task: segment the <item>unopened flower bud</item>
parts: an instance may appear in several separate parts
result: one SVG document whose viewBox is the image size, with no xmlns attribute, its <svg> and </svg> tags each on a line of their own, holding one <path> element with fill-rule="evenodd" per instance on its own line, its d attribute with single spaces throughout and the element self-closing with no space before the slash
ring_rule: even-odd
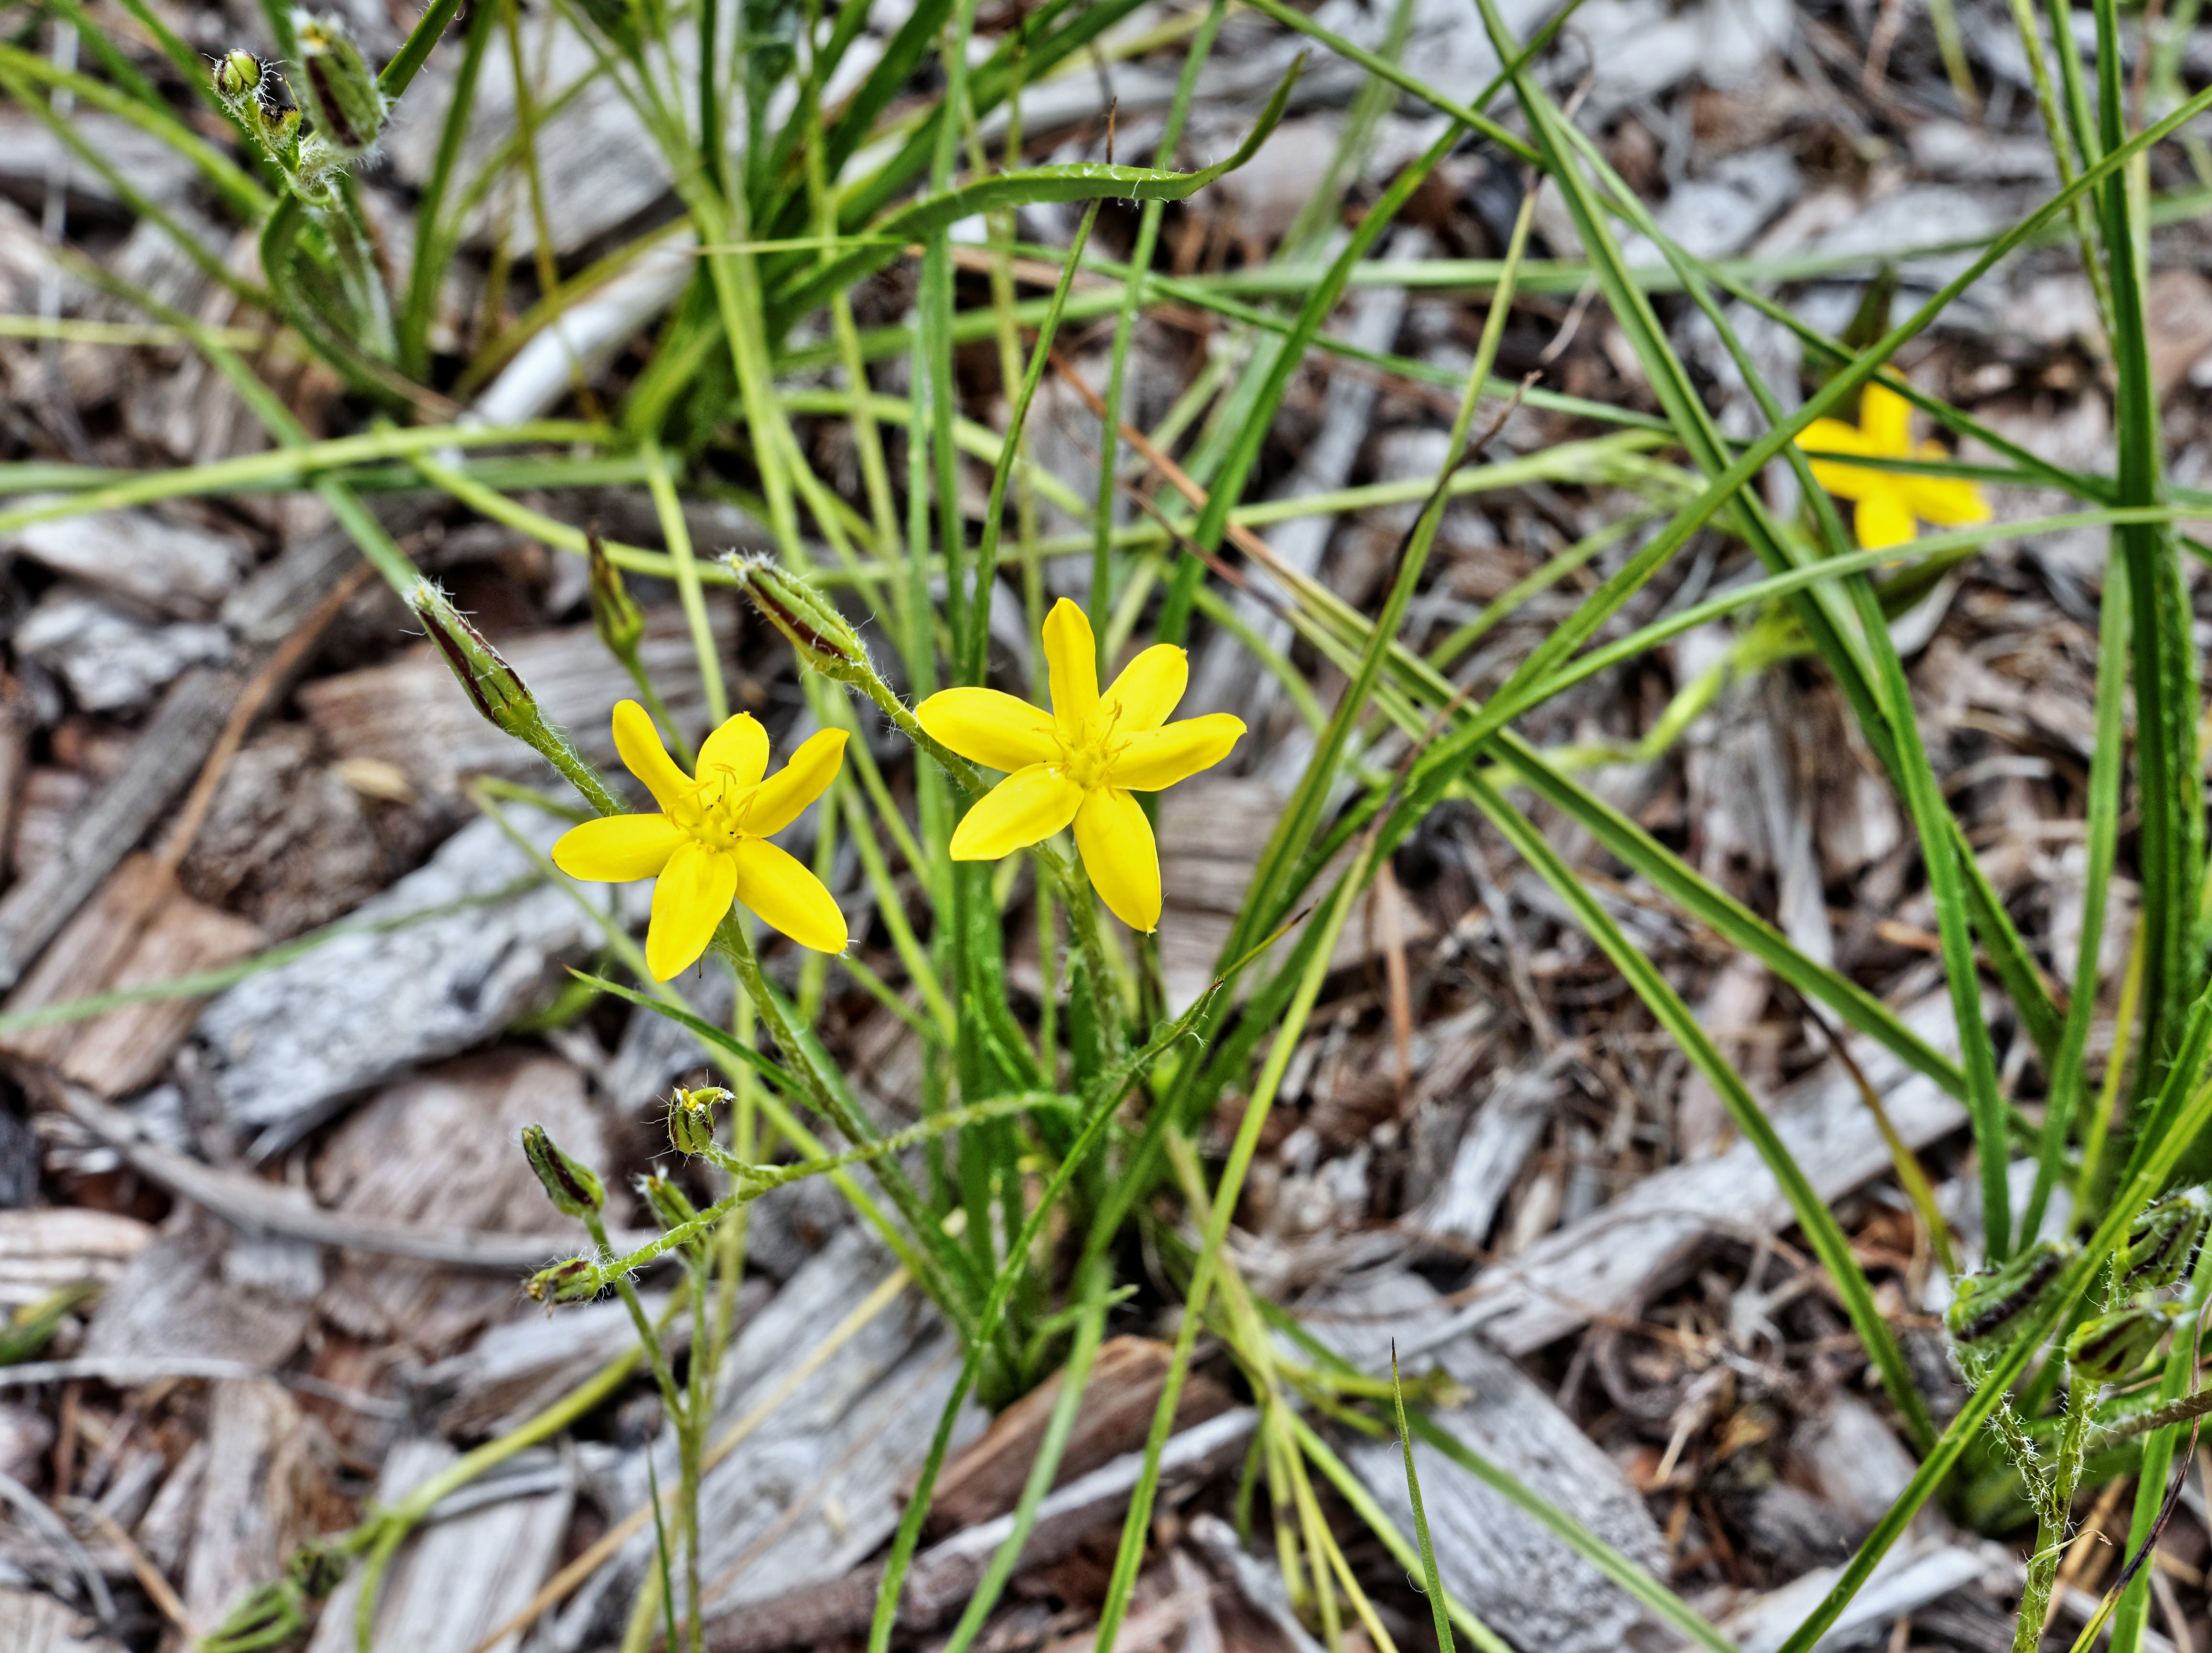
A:
<svg viewBox="0 0 2212 1653">
<path fill-rule="evenodd" d="M 2192 1188 L 2166 1196 L 2148 1206 L 2134 1223 L 2116 1256 L 2118 1294 L 2127 1297 L 2170 1285 L 2188 1268 L 2206 1231 L 2208 1218 L 2212 1218 L 2212 1201 L 2203 1188 Z"/>
<path fill-rule="evenodd" d="M 541 1303 L 562 1303 L 588 1301 L 599 1296 L 600 1283 L 599 1266 L 588 1257 L 571 1258 L 538 1272 L 526 1285 L 526 1293 L 534 1301 Z"/>
<path fill-rule="evenodd" d="M 726 560 L 741 589 L 757 612 L 790 642 L 805 663 L 833 679 L 859 684 L 878 676 L 857 631 L 832 605 L 808 582 L 789 574 L 767 557 L 744 559 L 733 556 Z"/>
<path fill-rule="evenodd" d="M 2131 1375 L 2145 1364 L 2172 1325 L 2169 1315 L 2157 1309 L 2129 1308 L 2091 1318 L 2078 1328 L 2066 1343 L 2066 1358 L 2075 1376 L 2094 1382 L 2113 1382 Z"/>
<path fill-rule="evenodd" d="M 717 1086 L 688 1091 L 678 1088 L 670 1100 L 668 1124 L 672 1145 L 677 1152 L 689 1157 L 702 1153 L 713 1145 L 714 1132 L 714 1109 L 717 1103 L 728 1100 L 731 1093 Z"/>
<path fill-rule="evenodd" d="M 608 557 L 604 544 L 597 533 L 586 534 L 591 605 L 595 629 L 610 651 L 626 665 L 633 660 L 647 625 L 644 612 L 627 591 L 621 572 Z"/>
<path fill-rule="evenodd" d="M 521 1138 L 525 1153 L 553 1205 L 564 1215 L 577 1218 L 599 1213 L 605 1206 L 603 1183 L 591 1170 L 562 1152 L 541 1126 L 534 1124 L 524 1127 Z"/>
<path fill-rule="evenodd" d="M 235 49 L 216 61 L 211 76 L 215 89 L 225 103 L 234 103 L 250 96 L 258 98 L 263 88 L 264 72 L 263 64 L 252 52 Z"/>
<path fill-rule="evenodd" d="M 656 1172 L 641 1179 L 638 1186 L 665 1231 L 675 1229 L 695 1220 L 699 1212 L 678 1186 Z"/>
<path fill-rule="evenodd" d="M 2080 1249 L 2071 1242 L 2043 1242 L 2020 1253 L 1996 1267 L 1966 1276 L 1959 1281 L 1957 1294 L 1946 1316 L 1946 1326 L 1954 1343 L 1962 1349 L 2004 1345 L 2045 1301 Z"/>
<path fill-rule="evenodd" d="M 426 578 L 418 581 L 408 601 L 478 714 L 503 732 L 526 739 L 542 724 L 532 694 L 511 666 L 434 582 Z"/>
<path fill-rule="evenodd" d="M 318 132 L 344 160 L 357 157 L 375 144 L 388 112 L 388 103 L 339 16 L 295 11 L 293 15 L 298 39 L 302 76 Z"/>
</svg>

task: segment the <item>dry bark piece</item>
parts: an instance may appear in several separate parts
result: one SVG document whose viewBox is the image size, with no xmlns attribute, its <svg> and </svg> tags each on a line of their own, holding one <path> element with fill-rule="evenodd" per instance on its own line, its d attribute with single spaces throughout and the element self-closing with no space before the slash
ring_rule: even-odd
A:
<svg viewBox="0 0 2212 1653">
<path fill-rule="evenodd" d="M 257 951 L 265 938 L 247 921 L 204 905 L 175 890 L 173 876 L 149 854 L 127 860 L 97 897 L 78 913 L 5 1003 L 13 1013 L 114 990 L 155 983 L 234 962 Z M 120 1096 L 153 1082 L 185 1038 L 203 1000 L 173 997 L 119 1006 L 88 1021 L 51 1024 L 0 1037 L 0 1053 L 17 1061 L 43 1063 L 104 1098 Z"/>
<path fill-rule="evenodd" d="M 575 1233 L 574 1226 L 554 1211 L 517 1144 L 524 1125 L 542 1123 L 567 1152 L 591 1166 L 610 1164 L 604 1116 L 586 1103 L 583 1076 L 564 1060 L 510 1050 L 455 1061 L 386 1090 L 348 1120 L 317 1158 L 313 1178 L 318 1194 L 338 1212 L 404 1222 L 459 1225 L 481 1230 Z M 323 1313 L 348 1333 L 373 1341 L 404 1343 L 431 1355 L 443 1352 L 501 1310 L 526 1309 L 511 1279 L 491 1273 L 459 1274 L 422 1261 L 356 1255 L 346 1257 L 320 1298 Z"/>
<path fill-rule="evenodd" d="M 488 818 L 463 828 L 425 865 L 355 911 L 356 924 L 384 927 L 343 934 L 226 990 L 203 1011 L 196 1031 L 208 1049 L 210 1089 L 229 1124 L 264 1129 L 261 1151 L 294 1140 L 352 1097 L 411 1068 L 481 1044 L 554 989 L 567 963 L 580 963 L 603 939 L 600 930 L 564 889 L 532 884 L 538 868 Z M 542 849 L 565 823 L 520 809 L 509 818 Z M 648 885 L 630 886 L 630 899 L 646 899 Z"/>
<path fill-rule="evenodd" d="M 312 1482 L 319 1478 L 308 1423 L 289 1392 L 273 1381 L 250 1379 L 220 1381 L 210 1386 L 206 1456 L 184 1575 L 183 1599 L 196 1625 L 216 1626 L 242 1594 L 280 1574 L 289 1550 L 308 1535 L 303 1518 L 315 1500 Z"/>
<path fill-rule="evenodd" d="M 981 1437 L 945 1464 L 933 1494 L 928 1523 L 933 1535 L 976 1526 L 1015 1508 L 1060 1395 L 1064 1372 L 1057 1372 L 999 1415 Z M 1054 1485 L 1056 1488 L 1143 1444 L 1170 1364 L 1170 1348 L 1155 1340 L 1121 1335 L 1099 1346 Z M 1177 1405 L 1175 1427 L 1181 1431 L 1229 1409 L 1232 1400 L 1220 1385 L 1201 1374 L 1186 1383 Z"/>
<path fill-rule="evenodd" d="M 120 1644 L 97 1636 L 94 1622 L 51 1595 L 0 1586 L 0 1653 L 120 1653 Z"/>
<path fill-rule="evenodd" d="M 0 1319 L 66 1286 L 89 1280 L 108 1285 L 120 1278 L 131 1261 L 143 1251 L 155 1231 L 149 1224 L 121 1214 L 77 1207 L 46 1207 L 28 1210 L 0 1211 Z"/>
<path fill-rule="evenodd" d="M 194 1355 L 238 1361 L 261 1367 L 281 1366 L 300 1346 L 312 1318 L 312 1303 L 231 1280 L 224 1267 L 228 1231 L 183 1208 L 162 1228 L 161 1243 L 141 1249 L 104 1295 L 88 1328 L 82 1353 L 86 1358 Z"/>
<path fill-rule="evenodd" d="M 528 1602 L 555 1565 L 573 1505 L 573 1492 L 565 1474 L 551 1490 L 538 1490 L 476 1505 L 447 1519 L 432 1519 L 409 1538 L 386 1572 L 376 1607 L 373 1645 L 417 1653 L 466 1653 Z M 403 1441 L 388 1454 L 377 1488 L 376 1503 L 388 1506 L 447 1467 L 458 1455 L 441 1440 L 417 1438 Z M 307 1653 L 352 1653 L 359 1583 L 357 1569 L 326 1602 Z M 486 1653 L 511 1653 L 520 1642 L 520 1632 L 491 1644 Z M 529 1485 L 543 1488 L 545 1477 L 532 1477 Z"/>
<path fill-rule="evenodd" d="M 1441 1345 L 1420 1335 L 1445 1304 L 1419 1275 L 1395 1271 L 1354 1280 L 1299 1306 L 1309 1328 L 1370 1374 L 1388 1375 L 1394 1338 L 1407 1378 L 1437 1365 L 1468 1393 L 1456 1405 L 1431 1408 L 1433 1420 L 1474 1451 L 1560 1508 L 1625 1555 L 1655 1571 L 1663 1571 L 1667 1549 L 1656 1522 L 1616 1464 L 1510 1360 L 1464 1332 Z M 1430 1449 L 1416 1449 L 1423 1499 L 1443 1582 L 1475 1613 L 1516 1644 L 1559 1653 L 1603 1653 L 1666 1648 L 1669 1640 L 1642 1609 L 1534 1518 Z M 1346 1461 L 1404 1534 L 1414 1530 L 1401 1449 L 1395 1439 L 1355 1437 L 1345 1444 Z M 1417 1339 L 1424 1354 L 1406 1353 Z"/>
<path fill-rule="evenodd" d="M 202 621 L 213 617 L 252 562 L 251 549 L 234 538 L 165 520 L 146 510 L 125 510 L 94 513 L 34 523 L 0 538 L 0 552 L 17 553 L 72 579 L 182 620 Z M 35 497 L 14 501 L 18 507 L 43 502 Z"/>
<path fill-rule="evenodd" d="M 298 699 L 332 751 L 342 759 L 367 757 L 390 763 L 404 772 L 421 792 L 458 799 L 465 776 L 482 772 L 533 780 L 551 778 L 543 759 L 484 720 L 457 689 L 442 657 L 425 643 L 386 663 L 301 685 Z M 616 763 L 610 722 L 613 705 L 637 692 L 629 675 L 588 625 L 497 638 L 497 647 L 537 699 L 548 720 L 567 730 L 586 757 L 605 769 Z M 678 611 L 666 606 L 652 609 L 639 657 L 686 738 L 696 742 L 705 731 L 705 702 L 688 625 Z M 734 635 L 731 610 L 717 603 L 713 610 L 718 647 L 726 651 Z"/>
</svg>

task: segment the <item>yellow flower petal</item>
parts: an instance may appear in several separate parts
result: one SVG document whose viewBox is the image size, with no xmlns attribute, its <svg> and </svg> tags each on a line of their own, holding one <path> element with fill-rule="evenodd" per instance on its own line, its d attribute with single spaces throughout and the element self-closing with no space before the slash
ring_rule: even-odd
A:
<svg viewBox="0 0 2212 1653">
<path fill-rule="evenodd" d="M 1944 527 L 1967 526 L 1988 520 L 1993 513 L 1979 485 L 1969 479 L 1917 476 L 1899 476 L 1899 491 L 1917 520 Z M 1938 442 L 1928 441 L 1919 444 L 1915 457 L 1940 462 L 1953 458 Z"/>
<path fill-rule="evenodd" d="M 689 836 L 665 815 L 654 813 L 618 816 L 585 822 L 562 835 L 550 850 L 555 865 L 570 876 L 586 881 L 616 883 L 656 876 Z"/>
<path fill-rule="evenodd" d="M 728 913 L 737 882 L 737 863 L 727 852 L 711 848 L 695 841 L 682 845 L 671 858 L 656 883 L 646 945 L 647 964 L 656 980 L 665 981 L 695 963 L 705 951 L 722 918 Z"/>
<path fill-rule="evenodd" d="M 829 787 L 839 771 L 847 739 L 846 731 L 833 729 L 817 732 L 794 751 L 782 770 L 759 786 L 744 817 L 743 830 L 749 836 L 763 837 L 783 830 Z"/>
<path fill-rule="evenodd" d="M 1148 792 L 1162 790 L 1224 760 L 1246 728 L 1239 718 L 1225 714 L 1212 714 L 1180 721 L 1133 737 L 1114 758 L 1109 777 L 1113 787 Z"/>
<path fill-rule="evenodd" d="M 933 695 L 915 709 L 916 719 L 929 735 L 960 755 L 990 768 L 1012 772 L 1033 763 L 1050 761 L 1059 754 L 1051 714 L 1010 695 L 984 688 L 956 688 Z"/>
<path fill-rule="evenodd" d="M 1820 417 L 1811 422 L 1796 438 L 1796 446 L 1808 451 L 1864 455 L 1870 451 L 1863 434 L 1858 428 L 1829 417 Z"/>
<path fill-rule="evenodd" d="M 1094 632 L 1083 611 L 1069 599 L 1061 599 L 1048 615 L 1042 628 L 1042 641 L 1047 661 L 1053 714 L 1062 729 L 1073 733 L 1097 710 L 1097 646 Z"/>
<path fill-rule="evenodd" d="M 957 860 L 995 860 L 1041 842 L 1067 825 L 1084 801 L 1084 789 L 1042 763 L 1015 771 L 970 808 L 954 832 L 950 848 L 951 858 Z"/>
<path fill-rule="evenodd" d="M 1076 843 L 1091 882 L 1109 909 L 1131 928 L 1146 933 L 1157 929 L 1162 906 L 1162 889 L 1154 835 L 1140 805 L 1128 792 L 1115 786 L 1097 789 L 1085 797 L 1074 821 Z"/>
<path fill-rule="evenodd" d="M 612 715 L 613 738 L 621 760 L 632 774 L 646 785 L 663 811 L 683 819 L 687 811 L 696 817 L 696 811 L 691 801 L 692 782 L 665 750 L 649 715 L 638 702 L 626 700 L 617 704 Z"/>
<path fill-rule="evenodd" d="M 768 736 L 763 726 L 751 714 L 741 713 L 730 718 L 707 737 L 699 751 L 696 772 L 702 781 L 718 779 L 717 770 L 728 770 L 727 786 L 737 790 L 758 785 L 766 770 L 769 751 Z"/>
<path fill-rule="evenodd" d="M 842 952 L 848 943 L 847 924 L 832 895 L 810 869 L 778 846 L 757 838 L 741 839 L 727 857 L 735 869 L 735 898 L 775 928 L 809 948 L 832 954 Z"/>
<path fill-rule="evenodd" d="M 1880 383 L 1870 381 L 1863 387 L 1861 397 L 1859 426 L 1868 453 L 1900 458 L 1908 456 L 1911 450 L 1910 431 L 1912 405 L 1904 396 Z"/>
<path fill-rule="evenodd" d="M 1868 494 L 1856 505 L 1854 525 L 1856 536 L 1863 550 L 1877 550 L 1906 544 L 1916 537 L 1917 525 L 1897 489 L 1892 489 Z"/>
<path fill-rule="evenodd" d="M 1860 500 L 1886 489 L 1896 480 L 1894 474 L 1830 461 L 1813 460 L 1809 467 L 1817 483 L 1831 494 L 1845 500 Z"/>
<path fill-rule="evenodd" d="M 1102 714 L 1106 722 L 1118 734 L 1130 734 L 1158 729 L 1181 700 L 1188 684 L 1188 667 L 1184 649 L 1163 643 L 1145 649 L 1126 666 L 1102 696 Z"/>
</svg>

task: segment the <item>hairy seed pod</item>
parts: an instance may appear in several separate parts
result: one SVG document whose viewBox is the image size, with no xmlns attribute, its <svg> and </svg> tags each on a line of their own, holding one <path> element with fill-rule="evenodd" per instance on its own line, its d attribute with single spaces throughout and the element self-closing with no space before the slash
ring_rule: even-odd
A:
<svg viewBox="0 0 2212 1653">
<path fill-rule="evenodd" d="M 2212 1199 L 2203 1188 L 2191 1188 L 2165 1196 L 2147 1207 L 2134 1223 L 2116 1256 L 2118 1292 L 2125 1297 L 2171 1285 L 2190 1267 L 2212 1216 Z"/>
<path fill-rule="evenodd" d="M 2161 1310 L 2130 1307 L 2091 1318 L 2078 1328 L 2066 1343 L 2066 1358 L 2075 1376 L 2098 1383 L 2118 1381 L 2134 1373 L 2147 1362 L 2172 1325 L 2172 1316 Z"/>
<path fill-rule="evenodd" d="M 666 1177 L 655 1173 L 641 1179 L 638 1186 L 665 1231 L 672 1230 L 695 1220 L 699 1213 L 682 1189 Z"/>
<path fill-rule="evenodd" d="M 334 15 L 313 15 L 297 10 L 292 15 L 298 39 L 302 76 L 318 132 L 343 160 L 357 157 L 376 143 L 390 106 L 342 20 Z"/>
<path fill-rule="evenodd" d="M 746 559 L 732 556 L 726 560 L 740 588 L 757 612 L 790 642 L 804 662 L 828 678 L 858 684 L 878 677 L 858 632 L 809 582 L 788 574 L 767 557 Z"/>
<path fill-rule="evenodd" d="M 717 1086 L 689 1091 L 678 1087 L 670 1098 L 668 1125 L 672 1146 L 678 1152 L 690 1158 L 704 1152 L 713 1145 L 714 1131 L 714 1107 L 730 1099 L 731 1093 Z"/>
<path fill-rule="evenodd" d="M 2018 1254 L 1998 1267 L 1964 1277 L 1958 1283 L 1957 1294 L 1946 1316 L 1946 1326 L 1955 1345 L 1966 1349 L 2006 1343 L 2019 1327 L 2027 1321 L 2057 1285 L 2067 1266 L 2079 1253 L 2079 1246 L 2070 1242 L 2043 1242 Z"/>
<path fill-rule="evenodd" d="M 485 720 L 506 732 L 527 739 L 532 731 L 543 726 L 533 695 L 511 666 L 434 581 L 426 578 L 418 581 L 407 600 L 472 705 Z"/>
<path fill-rule="evenodd" d="M 592 1300 L 601 1290 L 599 1267 L 591 1258 L 575 1257 L 551 1266 L 535 1273 L 526 1285 L 526 1294 L 538 1303 L 569 1303 Z"/>
<path fill-rule="evenodd" d="M 605 1194 L 601 1181 L 592 1170 L 559 1149 L 541 1125 L 526 1126 L 521 1134 L 525 1154 L 553 1205 L 564 1215 L 576 1218 L 597 1214 L 604 1208 Z"/>
<path fill-rule="evenodd" d="M 627 665 L 633 662 L 647 622 L 643 611 L 628 592 L 621 572 L 608 557 L 604 543 L 596 532 L 586 535 L 590 599 L 595 629 L 610 651 Z"/>
</svg>

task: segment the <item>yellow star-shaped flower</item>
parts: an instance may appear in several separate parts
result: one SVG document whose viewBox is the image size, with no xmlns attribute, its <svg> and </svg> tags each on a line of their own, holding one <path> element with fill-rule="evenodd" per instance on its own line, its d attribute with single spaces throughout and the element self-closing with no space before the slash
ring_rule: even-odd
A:
<svg viewBox="0 0 2212 1653">
<path fill-rule="evenodd" d="M 1918 521 L 1948 528 L 1986 521 L 1992 514 L 1978 485 L 1970 481 L 1869 469 L 1818 458 L 1810 463 L 1814 477 L 1833 495 L 1856 501 L 1853 530 L 1862 549 L 1874 551 L 1905 544 L 1915 538 Z M 1890 459 L 1945 459 L 1951 457 L 1940 443 L 1930 441 L 1914 446 L 1910 435 L 1911 405 L 1904 397 L 1878 382 L 1869 382 L 1862 393 L 1859 426 L 1826 417 L 1814 420 L 1796 438 L 1798 447 L 1808 451 Z"/>
<path fill-rule="evenodd" d="M 574 878 L 602 883 L 656 878 L 645 952 L 655 979 L 668 981 L 699 959 L 734 899 L 807 948 L 836 954 L 848 945 L 847 924 L 830 892 L 809 868 L 766 838 L 790 824 L 832 782 L 842 763 L 846 732 L 825 729 L 805 740 L 774 778 L 764 779 L 769 745 L 763 726 L 749 714 L 734 715 L 708 737 L 698 754 L 696 775 L 687 775 L 668 754 L 643 707 L 626 700 L 613 710 L 613 736 L 623 763 L 650 790 L 661 811 L 600 818 L 577 825 L 557 840 L 550 854 L 556 866 Z"/>
<path fill-rule="evenodd" d="M 1166 720 L 1186 690 L 1188 672 L 1183 649 L 1159 644 L 1141 652 L 1102 695 L 1097 684 L 1095 635 L 1083 611 L 1062 599 L 1042 629 L 1053 709 L 1050 714 L 1007 694 L 983 688 L 957 688 L 933 695 L 915 710 L 927 733 L 962 756 L 1008 775 L 967 812 L 954 834 L 949 851 L 955 860 L 995 860 L 1041 842 L 1073 823 L 1077 847 L 1092 883 L 1109 910 L 1133 929 L 1149 933 L 1158 927 L 1163 896 L 1155 841 L 1148 820 L 1131 791 L 1160 791 L 1220 762 L 1245 731 L 1242 720 L 1222 713 L 1168 724 Z"/>
</svg>

